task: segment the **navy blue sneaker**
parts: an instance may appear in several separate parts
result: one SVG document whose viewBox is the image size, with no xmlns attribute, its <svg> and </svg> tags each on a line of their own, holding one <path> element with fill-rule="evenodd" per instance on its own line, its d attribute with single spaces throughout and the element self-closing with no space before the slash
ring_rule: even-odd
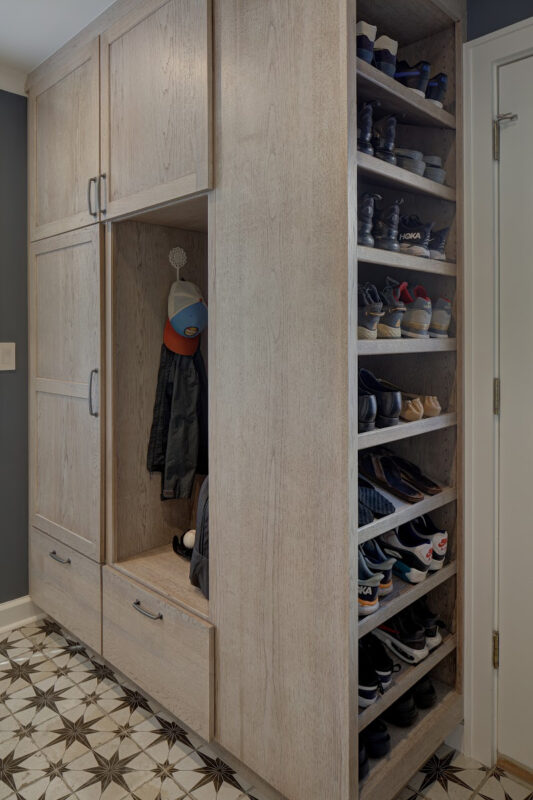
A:
<svg viewBox="0 0 533 800">
<path fill-rule="evenodd" d="M 417 215 L 410 215 L 401 217 L 398 230 L 398 239 L 401 251 L 410 255 L 429 258 L 430 254 L 429 247 L 430 238 L 434 223 L 423 223 Z"/>
<path fill-rule="evenodd" d="M 448 76 L 444 73 L 440 73 L 429 80 L 426 90 L 426 98 L 432 101 L 436 105 L 442 108 L 448 85 Z"/>
<path fill-rule="evenodd" d="M 391 77 L 395 77 L 396 67 L 396 60 L 398 48 L 398 42 L 386 36 L 382 35 L 374 42 L 374 64 L 378 69 Z"/>
<path fill-rule="evenodd" d="M 377 27 L 366 22 L 361 21 L 356 24 L 357 56 L 368 63 L 372 62 L 374 50 L 374 44 L 377 32 Z"/>
<path fill-rule="evenodd" d="M 423 61 L 417 62 L 419 63 L 412 67 L 405 61 L 400 61 L 397 65 L 395 77 L 399 82 L 421 95 L 425 97 L 430 75 L 431 66 L 429 62 Z"/>
<path fill-rule="evenodd" d="M 446 260 L 445 248 L 450 229 L 451 228 L 447 227 L 436 232 L 432 229 L 428 244 L 430 258 L 438 260 Z"/>
</svg>

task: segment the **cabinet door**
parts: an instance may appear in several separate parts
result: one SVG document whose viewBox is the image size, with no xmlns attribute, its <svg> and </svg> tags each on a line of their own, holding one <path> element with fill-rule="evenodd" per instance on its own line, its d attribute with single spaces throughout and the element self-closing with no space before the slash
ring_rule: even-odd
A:
<svg viewBox="0 0 533 800">
<path fill-rule="evenodd" d="M 30 255 L 30 437 L 31 523 L 37 528 L 87 556 L 99 561 L 102 553 L 102 484 L 103 424 L 100 412 L 103 407 L 100 396 L 102 352 L 102 340 L 100 329 L 102 308 L 101 285 L 102 254 L 101 225 L 94 226 L 47 239 L 32 245 Z"/>
<path fill-rule="evenodd" d="M 30 239 L 36 240 L 90 224 L 97 219 L 97 196 L 100 155 L 99 135 L 99 42 L 98 38 L 78 50 L 68 63 L 52 69 L 40 82 L 31 87 L 29 95 L 29 175 L 30 197 Z"/>
<path fill-rule="evenodd" d="M 101 45 L 102 106 L 101 117 L 102 171 L 107 177 L 107 217 L 122 215 L 210 188 L 211 180 L 211 0 L 148 0 L 103 33 Z"/>
</svg>

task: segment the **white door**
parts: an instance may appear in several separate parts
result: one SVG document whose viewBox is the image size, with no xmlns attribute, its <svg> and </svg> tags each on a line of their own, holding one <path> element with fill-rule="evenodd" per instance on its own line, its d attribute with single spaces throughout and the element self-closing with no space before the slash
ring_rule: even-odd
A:
<svg viewBox="0 0 533 800">
<path fill-rule="evenodd" d="M 533 320 L 533 56 L 498 67 L 499 114 L 518 114 L 518 119 L 501 123 L 499 175 L 499 288 L 500 304 L 499 371 L 501 382 L 501 409 L 499 435 L 499 592 L 500 666 L 498 676 L 498 753 L 533 769 L 533 744 L 531 734 L 531 721 L 533 717 L 533 696 L 531 674 L 533 667 Z"/>
</svg>

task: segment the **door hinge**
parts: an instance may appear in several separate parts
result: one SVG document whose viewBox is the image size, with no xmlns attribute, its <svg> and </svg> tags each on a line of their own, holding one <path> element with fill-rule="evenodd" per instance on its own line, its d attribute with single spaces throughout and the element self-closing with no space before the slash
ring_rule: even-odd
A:
<svg viewBox="0 0 533 800">
<path fill-rule="evenodd" d="M 500 415 L 501 405 L 501 384 L 499 378 L 494 378 L 493 385 L 493 415 Z"/>
<path fill-rule="evenodd" d="M 506 113 L 504 114 L 498 114 L 493 121 L 493 161 L 500 161 L 500 126 L 503 121 L 514 121 L 518 120 L 518 114 Z"/>
<path fill-rule="evenodd" d="M 499 631 L 493 631 L 492 638 L 492 653 L 493 669 L 499 669 L 500 657 L 500 638 Z"/>
</svg>

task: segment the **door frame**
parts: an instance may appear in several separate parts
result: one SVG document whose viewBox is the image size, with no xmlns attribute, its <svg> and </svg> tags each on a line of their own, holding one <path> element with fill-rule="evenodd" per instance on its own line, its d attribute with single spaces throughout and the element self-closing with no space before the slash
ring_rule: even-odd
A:
<svg viewBox="0 0 533 800">
<path fill-rule="evenodd" d="M 464 381 L 465 389 L 465 491 L 464 495 L 465 521 L 465 628 L 464 686 L 465 696 L 465 727 L 463 745 L 465 753 L 492 766 L 497 760 L 497 674 L 492 665 L 492 634 L 498 627 L 498 419 L 493 410 L 493 379 L 498 376 L 498 232 L 495 224 L 497 209 L 498 169 L 492 155 L 492 122 L 497 112 L 497 88 L 498 68 L 504 64 L 533 55 L 533 17 L 465 44 L 464 49 L 464 111 L 465 195 L 465 262 L 464 281 L 465 315 Z"/>
</svg>

